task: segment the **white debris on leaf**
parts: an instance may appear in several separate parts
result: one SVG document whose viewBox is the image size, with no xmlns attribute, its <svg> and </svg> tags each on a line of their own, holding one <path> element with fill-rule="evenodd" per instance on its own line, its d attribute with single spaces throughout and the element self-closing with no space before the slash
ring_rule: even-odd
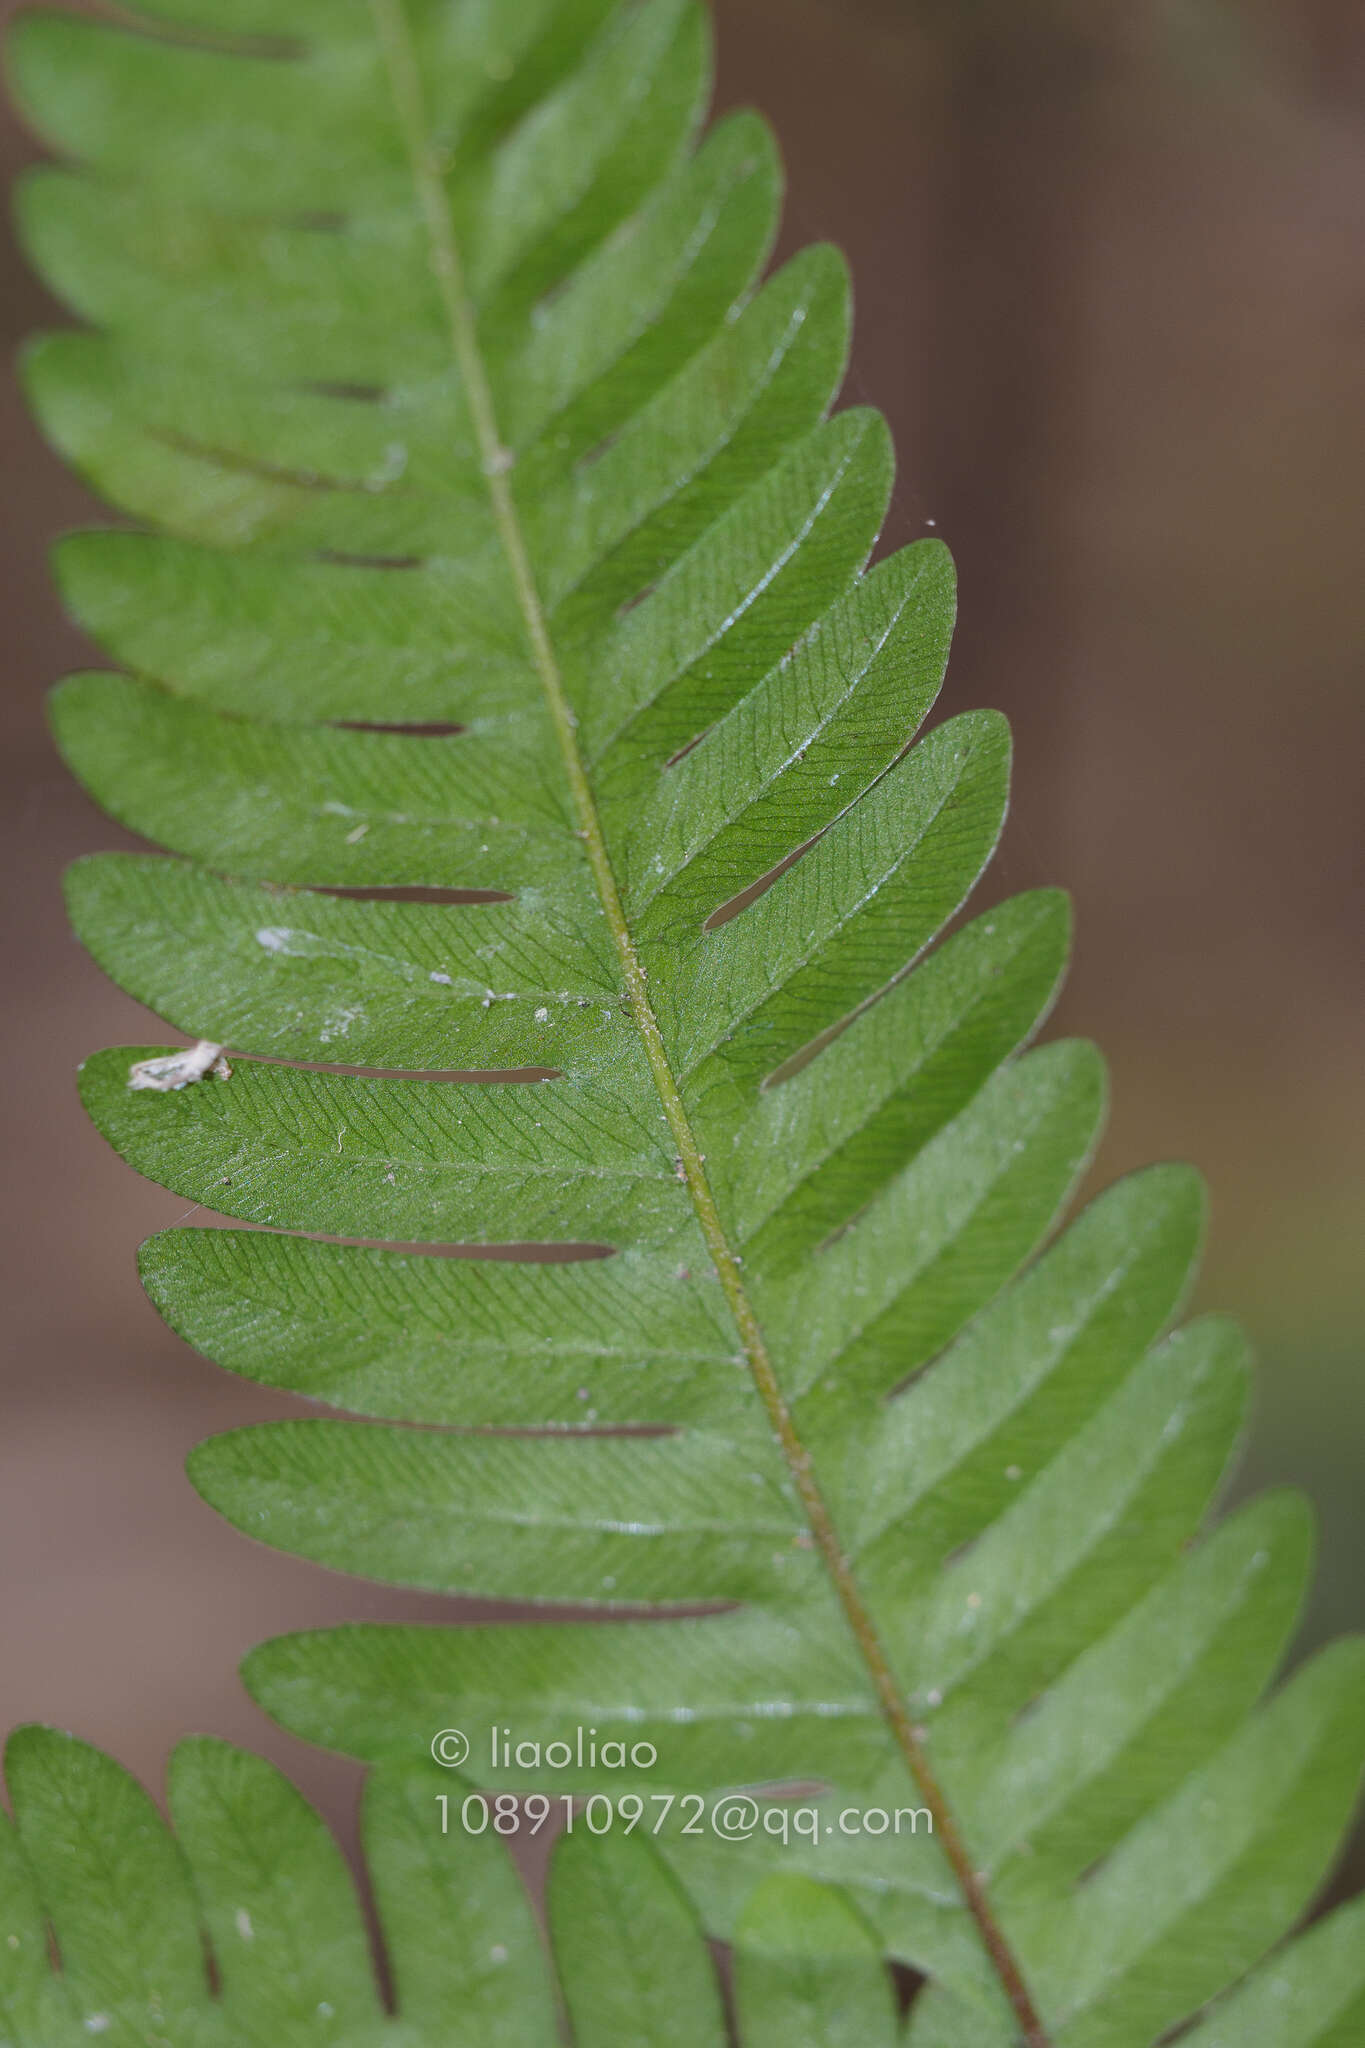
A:
<svg viewBox="0 0 1365 2048">
<path fill-rule="evenodd" d="M 201 1039 L 194 1046 L 134 1063 L 130 1066 L 127 1084 L 131 1090 L 177 1091 L 202 1080 L 211 1074 L 220 1080 L 230 1080 L 232 1070 L 224 1054 L 223 1045 Z"/>
<path fill-rule="evenodd" d="M 365 489 L 372 491 L 381 491 L 402 477 L 406 470 L 408 462 L 408 448 L 403 442 L 394 441 L 386 445 L 381 463 L 374 468 L 365 479 Z"/>
</svg>

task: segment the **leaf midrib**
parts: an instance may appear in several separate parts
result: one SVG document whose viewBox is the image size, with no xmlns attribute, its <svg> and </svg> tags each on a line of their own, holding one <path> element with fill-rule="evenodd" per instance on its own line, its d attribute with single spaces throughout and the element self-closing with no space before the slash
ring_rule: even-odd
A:
<svg viewBox="0 0 1365 2048">
<path fill-rule="evenodd" d="M 447 317 L 453 354 L 472 419 L 498 537 L 512 574 L 519 608 L 567 778 L 581 839 L 622 970 L 626 1002 L 638 1027 L 701 1231 L 737 1327 L 746 1363 L 831 1583 L 859 1649 L 882 1713 L 919 1793 L 931 1810 L 934 1831 L 955 1875 L 993 1967 L 1022 2030 L 1024 2048 L 1052 2048 L 1018 1962 L 1003 1933 L 910 1716 L 905 1690 L 895 1674 L 845 1552 L 806 1447 L 798 1434 L 719 1211 L 648 993 L 646 972 L 634 946 L 577 733 L 577 718 L 567 696 L 509 480 L 514 455 L 503 442 L 437 155 L 429 140 L 422 84 L 403 0 L 369 0 L 428 238 L 430 266 Z"/>
</svg>

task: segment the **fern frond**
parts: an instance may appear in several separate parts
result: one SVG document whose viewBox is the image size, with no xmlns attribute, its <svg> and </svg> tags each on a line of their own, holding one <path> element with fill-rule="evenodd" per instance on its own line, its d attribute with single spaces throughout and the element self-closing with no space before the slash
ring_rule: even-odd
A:
<svg viewBox="0 0 1365 2048">
<path fill-rule="evenodd" d="M 115 2048 L 174 2042 L 176 2048 L 289 2048 L 321 2043 L 383 2048 L 557 2048 L 562 2008 L 580 2048 L 724 2048 L 733 2038 L 745 2047 L 892 2048 L 899 2035 L 893 1992 L 874 1936 L 837 1894 L 797 1875 L 767 1879 L 745 1908 L 732 1971 L 737 2034 L 728 2033 L 720 1986 L 695 1912 L 644 1838 L 578 1829 L 557 1842 L 548 1886 L 549 1952 L 503 1841 L 458 1778 L 442 1781 L 446 1812 L 472 1806 L 469 1828 L 445 1829 L 432 1782 L 410 1773 L 376 1772 L 367 1784 L 362 1835 L 394 2010 L 384 2008 L 361 1907 L 341 1853 L 320 1819 L 272 1765 L 215 1739 L 189 1739 L 176 1750 L 169 1775 L 173 1835 L 144 1791 L 106 1755 L 53 1731 L 30 1726 L 11 1738 L 6 1765 L 16 1821 L 0 1818 L 0 2028 L 7 2048 L 86 2048 L 93 2036 Z"/>
<path fill-rule="evenodd" d="M 231 1074 L 168 1093 L 128 1088 L 131 1048 L 89 1062 L 82 1093 L 99 1127 L 140 1171 L 263 1232 L 168 1231 L 145 1250 L 147 1286 L 172 1325 L 233 1370 L 367 1416 L 241 1430 L 194 1455 L 200 1491 L 250 1535 L 335 1567 L 459 1594 L 630 1611 L 606 1627 L 340 1630 L 268 1645 L 249 1661 L 255 1694 L 290 1728 L 380 1763 L 415 1755 L 447 1719 L 648 1731 L 674 1790 L 819 1779 L 831 1804 L 924 1805 L 932 1839 L 823 1836 L 805 1860 L 853 1889 L 888 1948 L 931 1974 L 914 2041 L 1146 2048 L 1255 1966 L 1311 1901 L 1351 1810 L 1361 1751 L 1362 1646 L 1339 1646 L 1259 1706 L 1290 1631 L 1307 1564 L 1302 1511 L 1262 1502 L 1199 1541 L 1241 1427 L 1246 1372 L 1237 1333 L 1213 1319 L 1172 1335 L 1203 1229 L 1197 1181 L 1165 1167 L 1123 1181 L 1049 1243 L 1101 1128 L 1104 1071 L 1085 1044 L 1030 1049 L 1064 968 L 1067 906 L 1045 891 L 975 918 L 927 956 L 989 861 L 1007 806 L 1008 732 L 993 713 L 961 713 L 911 745 L 942 681 L 954 606 L 948 556 L 923 542 L 867 569 L 892 484 L 887 430 L 870 411 L 831 412 L 846 355 L 849 295 L 838 257 L 816 248 L 761 282 L 776 225 L 779 174 L 767 130 L 746 114 L 697 139 L 708 86 L 705 20 L 692 1 L 164 0 L 165 33 L 36 14 L 19 25 L 11 65 L 33 122 L 73 163 L 30 180 L 21 211 L 34 260 L 90 328 L 37 344 L 26 378 L 52 440 L 137 526 L 64 542 L 57 568 L 73 614 L 129 673 L 76 678 L 56 698 L 62 748 L 111 813 L 180 856 L 97 859 L 75 869 L 69 899 L 84 943 L 119 983 L 179 1028 L 231 1049 Z M 716 1929 L 729 1930 L 772 1841 L 671 1849 Z M 572 1247 L 576 1263 L 438 1261 L 421 1246 Z M 1282 1967 L 1300 1985 L 1332 1942 L 1315 1934 Z M 1310 1999 L 1283 2042 L 1327 2041 Z M 1252 1977 L 1231 2013 L 1277 1996 Z"/>
</svg>

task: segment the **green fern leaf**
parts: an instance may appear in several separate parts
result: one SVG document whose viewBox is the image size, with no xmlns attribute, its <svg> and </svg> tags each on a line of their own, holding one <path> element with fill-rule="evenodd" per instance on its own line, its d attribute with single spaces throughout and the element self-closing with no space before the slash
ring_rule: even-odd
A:
<svg viewBox="0 0 1365 2048">
<path fill-rule="evenodd" d="M 1331 1651 L 1263 1705 L 1308 1568 L 1302 1511 L 1272 1499 L 1198 1540 L 1240 1433 L 1246 1371 L 1237 1333 L 1214 1319 L 1170 1335 L 1199 1253 L 1201 1193 L 1183 1169 L 1121 1182 L 1048 1243 L 1097 1139 L 1105 1079 L 1089 1046 L 1029 1049 L 1065 966 L 1067 909 L 1051 892 L 1024 896 L 938 940 L 989 861 L 1007 806 L 1008 733 L 994 714 L 962 713 L 911 744 L 941 684 L 954 608 L 948 556 L 923 542 L 867 569 L 892 484 L 887 432 L 872 412 L 831 413 L 847 348 L 847 286 L 837 256 L 816 248 L 761 282 L 776 227 L 779 173 L 762 123 L 741 115 L 698 137 L 708 84 L 705 20 L 692 1 L 164 0 L 162 30 L 30 15 L 10 53 L 21 101 L 69 166 L 28 182 L 21 217 L 37 266 L 89 325 L 30 351 L 27 384 L 48 434 L 137 528 L 75 536 L 57 558 L 72 613 L 129 673 L 75 678 L 56 697 L 56 730 L 73 768 L 115 816 L 179 856 L 96 859 L 73 872 L 70 907 L 84 943 L 125 989 L 207 1045 L 190 1082 L 147 1047 L 100 1054 L 81 1079 L 91 1116 L 132 1164 L 182 1195 L 267 1231 L 168 1231 L 144 1251 L 147 1286 L 172 1325 L 232 1370 L 370 1418 L 270 1425 L 201 1446 L 191 1467 L 203 1495 L 250 1535 L 338 1568 L 455 1594 L 601 1608 L 614 1625 L 342 1630 L 266 1645 L 247 1667 L 256 1696 L 290 1728 L 380 1764 L 410 1761 L 447 1721 L 648 1735 L 674 1792 L 816 1779 L 829 1789 L 814 1844 L 664 1842 L 720 1932 L 774 1862 L 848 1886 L 887 1947 L 933 1977 L 913 2040 L 1145 2048 L 1242 1977 L 1241 2011 L 1284 1994 L 1291 2041 L 1328 2040 L 1339 2009 L 1310 1997 L 1322 1934 L 1247 1977 L 1312 1900 L 1351 1810 L 1362 1748 L 1361 1645 Z M 933 1820 L 915 1841 L 839 1828 L 852 1800 Z M 594 2024 L 618 2030 L 620 1987 L 586 1978 L 576 1996 Z M 516 1262 L 422 1256 L 448 1245 L 521 1248 Z M 607 1914 L 610 1875 L 563 1909 Z M 773 1953 L 801 1946 L 797 1905 Z"/>
<path fill-rule="evenodd" d="M 75 2048 L 95 2037 L 115 2048 L 258 2048 L 330 2043 L 359 2048 L 556 2048 L 561 2002 L 582 2048 L 726 2048 L 728 2034 L 720 1987 L 694 1910 L 643 1838 L 573 1831 L 556 1844 L 548 1889 L 550 1956 L 506 1849 L 479 1801 L 455 1778 L 443 1781 L 444 1801 L 482 1813 L 482 1827 L 444 1833 L 432 1783 L 410 1773 L 376 1772 L 367 1787 L 362 1833 L 395 2011 L 385 2010 L 351 1873 L 326 1828 L 294 1789 L 264 1760 L 207 1737 L 181 1743 L 169 1774 L 173 1835 L 144 1791 L 106 1755 L 52 1731 L 31 1726 L 12 1737 L 6 1763 L 16 1822 L 0 1820 L 0 2034 L 8 2048 Z M 751 2048 L 782 2041 L 803 2048 L 892 2048 L 899 2034 L 892 1989 L 874 1936 L 835 1892 L 798 1877 L 771 1877 L 747 1905 L 735 1952 L 736 2039 Z"/>
</svg>

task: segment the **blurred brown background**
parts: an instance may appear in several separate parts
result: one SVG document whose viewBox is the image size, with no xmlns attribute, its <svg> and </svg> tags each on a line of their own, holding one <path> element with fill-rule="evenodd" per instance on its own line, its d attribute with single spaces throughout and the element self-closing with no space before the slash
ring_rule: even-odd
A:
<svg viewBox="0 0 1365 2048">
<path fill-rule="evenodd" d="M 1164 1154 L 1194 1157 L 1214 1184 L 1214 1229 L 1202 1299 L 1237 1311 L 1257 1339 L 1264 1371 L 1247 1477 L 1307 1484 L 1322 1512 L 1325 1561 L 1308 1635 L 1362 1619 L 1365 1141 L 1359 874 L 1365 575 L 1365 8 L 1341 0 L 719 0 L 721 102 L 759 103 L 776 123 L 791 169 L 787 245 L 830 236 L 850 252 L 860 303 L 851 395 L 889 412 L 901 456 L 891 541 L 937 529 L 959 559 L 964 614 L 948 691 L 952 710 L 994 703 L 1012 717 L 1019 750 L 1016 804 L 994 888 L 1063 881 L 1077 897 L 1080 944 L 1060 1026 L 1099 1037 L 1112 1061 L 1116 1107 L 1098 1178 Z M 349 1806 L 353 1774 L 280 1735 L 249 1705 L 234 1675 L 239 1654 L 267 1633 L 351 1616 L 437 1615 L 440 1603 L 369 1589 L 250 1547 L 197 1502 L 180 1470 L 185 1450 L 210 1431 L 291 1409 L 198 1360 L 161 1326 L 136 1287 L 134 1245 L 185 1205 L 133 1178 L 83 1121 L 71 1083 L 76 1062 L 96 1045 L 160 1035 L 66 935 L 57 878 L 76 853 L 129 842 L 88 806 L 56 761 L 43 727 L 43 687 L 91 654 L 61 616 L 43 564 L 49 536 L 100 514 L 41 447 L 10 386 L 3 395 L 5 960 L 5 1379 L 0 1479 L 4 1532 L 2 1725 L 34 1716 L 76 1728 L 155 1781 L 174 1737 L 205 1728 L 269 1750 L 338 1816 Z M 6 341 L 59 317 L 7 243 L 2 260 Z M 8 116 L 4 168 L 15 171 L 32 149 Z"/>
</svg>

